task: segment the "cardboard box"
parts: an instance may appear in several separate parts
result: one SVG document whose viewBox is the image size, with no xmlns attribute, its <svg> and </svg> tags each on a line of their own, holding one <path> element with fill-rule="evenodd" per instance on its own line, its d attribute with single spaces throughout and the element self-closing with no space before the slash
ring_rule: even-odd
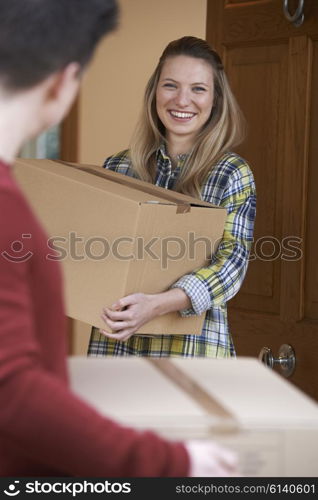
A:
<svg viewBox="0 0 318 500">
<path fill-rule="evenodd" d="M 48 160 L 32 160 L 18 159 L 13 170 L 18 181 L 50 237 L 47 258 L 54 258 L 51 248 L 55 248 L 64 268 L 66 307 L 69 316 L 95 326 L 106 328 L 100 317 L 103 306 L 110 306 L 118 299 L 135 292 L 156 293 L 166 290 L 180 277 L 208 262 L 207 258 L 216 247 L 222 236 L 226 214 L 225 209 L 116 173 L 94 166 L 83 166 Z M 177 312 L 153 320 L 138 331 L 143 334 L 201 334 L 204 316 L 184 318 Z"/>
<path fill-rule="evenodd" d="M 69 362 L 70 379 L 73 391 L 96 408 L 103 414 L 138 429 L 151 429 L 172 440 L 199 439 L 212 439 L 236 451 L 239 458 L 239 473 L 244 476 L 283 477 L 316 477 L 318 469 L 318 405 L 290 383 L 255 359 L 247 358 L 211 360 L 206 358 L 194 359 L 169 359 L 168 364 L 177 371 L 177 377 L 167 375 L 167 360 L 159 359 L 153 363 L 150 358 L 115 358 L 101 359 L 70 357 Z M 175 383 L 181 373 L 188 383 Z M 204 395 L 210 397 L 210 404 L 205 400 Z"/>
</svg>

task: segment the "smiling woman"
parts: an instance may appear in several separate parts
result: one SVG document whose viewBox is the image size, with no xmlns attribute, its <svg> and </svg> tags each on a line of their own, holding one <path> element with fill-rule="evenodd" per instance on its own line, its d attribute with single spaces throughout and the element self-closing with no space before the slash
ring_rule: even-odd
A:
<svg viewBox="0 0 318 500">
<path fill-rule="evenodd" d="M 210 65 L 202 59 L 195 59 L 191 57 L 181 55 L 168 59 L 163 67 L 158 84 L 156 94 L 157 112 L 160 119 L 165 128 L 165 138 L 170 146 L 169 153 L 173 158 L 180 154 L 191 150 L 198 134 L 208 120 L 211 114 L 213 104 L 214 90 L 212 69 Z"/>
<path fill-rule="evenodd" d="M 226 303 L 238 292 L 246 273 L 250 248 L 252 242 L 255 213 L 255 187 L 252 172 L 244 159 L 231 151 L 242 140 L 244 131 L 242 115 L 229 86 L 220 57 L 204 40 L 188 36 L 171 42 L 165 49 L 154 72 L 147 85 L 141 117 L 131 142 L 130 149 L 106 159 L 104 167 L 166 188 L 175 190 L 226 208 L 227 216 L 223 238 L 209 265 L 180 278 L 169 290 L 156 294 L 135 293 L 119 299 L 115 304 L 105 307 L 102 317 L 113 333 L 92 329 L 88 355 L 99 356 L 133 355 L 159 357 L 174 356 L 192 357 L 196 356 L 215 357 L 232 357 L 235 353 L 228 325 Z M 177 310 L 183 316 L 206 314 L 201 335 L 166 335 L 151 337 L 134 334 L 140 327 L 155 317 Z"/>
</svg>

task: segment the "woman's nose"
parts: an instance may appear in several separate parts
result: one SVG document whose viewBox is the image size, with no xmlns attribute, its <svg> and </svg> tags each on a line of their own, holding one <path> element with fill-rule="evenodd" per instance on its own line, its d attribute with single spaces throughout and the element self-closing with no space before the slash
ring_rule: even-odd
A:
<svg viewBox="0 0 318 500">
<path fill-rule="evenodd" d="M 187 89 L 179 89 L 175 99 L 176 104 L 180 107 L 184 107 L 188 106 L 190 102 L 190 98 L 189 93 Z"/>
</svg>

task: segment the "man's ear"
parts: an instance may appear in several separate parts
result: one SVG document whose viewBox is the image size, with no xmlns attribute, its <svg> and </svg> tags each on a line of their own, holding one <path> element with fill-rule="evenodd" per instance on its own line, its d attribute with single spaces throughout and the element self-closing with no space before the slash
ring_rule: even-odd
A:
<svg viewBox="0 0 318 500">
<path fill-rule="evenodd" d="M 61 94 L 69 91 L 69 87 L 75 83 L 73 82 L 78 83 L 80 71 L 80 67 L 78 63 L 73 62 L 69 64 L 63 69 L 53 74 L 49 79 L 47 98 L 59 99 Z"/>
<path fill-rule="evenodd" d="M 44 96 L 45 128 L 50 127 L 60 122 L 67 113 L 78 91 L 80 83 L 80 76 L 81 68 L 78 63 L 72 62 L 67 65 L 66 67 L 51 75 L 46 81 Z"/>
</svg>

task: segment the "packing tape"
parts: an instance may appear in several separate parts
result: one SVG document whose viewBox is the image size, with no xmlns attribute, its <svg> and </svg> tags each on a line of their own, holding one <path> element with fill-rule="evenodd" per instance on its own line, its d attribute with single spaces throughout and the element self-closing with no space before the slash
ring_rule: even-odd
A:
<svg viewBox="0 0 318 500">
<path fill-rule="evenodd" d="M 220 422 L 217 426 L 217 430 L 222 432 L 234 432 L 238 430 L 239 425 L 232 413 L 229 411 L 221 404 L 209 393 L 186 373 L 179 368 L 168 359 L 164 359 L 144 358 L 187 394 L 203 409 L 210 415 L 219 418 Z"/>
</svg>

